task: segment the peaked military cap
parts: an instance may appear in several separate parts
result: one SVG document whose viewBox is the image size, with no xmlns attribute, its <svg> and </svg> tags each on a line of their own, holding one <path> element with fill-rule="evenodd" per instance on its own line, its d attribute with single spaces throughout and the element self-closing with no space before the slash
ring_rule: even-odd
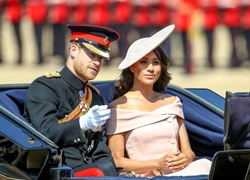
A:
<svg viewBox="0 0 250 180">
<path fill-rule="evenodd" d="M 70 43 L 71 42 L 79 42 L 83 47 L 92 52 L 106 59 L 110 59 L 110 53 L 109 55 L 111 42 L 118 40 L 120 37 L 118 33 L 112 29 L 105 27 L 92 25 L 80 24 L 67 24 L 67 26 L 71 31 Z"/>
</svg>

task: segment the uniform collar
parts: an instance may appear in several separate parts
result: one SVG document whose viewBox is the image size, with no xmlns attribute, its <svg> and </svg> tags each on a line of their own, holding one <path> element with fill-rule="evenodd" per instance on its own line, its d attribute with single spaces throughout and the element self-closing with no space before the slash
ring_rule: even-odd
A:
<svg viewBox="0 0 250 180">
<path fill-rule="evenodd" d="M 78 91 L 83 89 L 87 83 L 86 81 L 86 83 L 82 81 L 76 76 L 71 72 L 67 66 L 63 66 L 65 67 L 61 70 L 60 74 L 63 79 L 69 84 L 73 87 L 78 90 Z"/>
</svg>

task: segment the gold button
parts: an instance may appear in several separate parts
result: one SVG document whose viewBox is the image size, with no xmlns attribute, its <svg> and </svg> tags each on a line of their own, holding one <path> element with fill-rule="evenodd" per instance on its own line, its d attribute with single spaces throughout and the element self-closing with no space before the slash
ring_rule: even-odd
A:
<svg viewBox="0 0 250 180">
<path fill-rule="evenodd" d="M 79 143 L 81 141 L 79 137 L 77 140 Z"/>
</svg>

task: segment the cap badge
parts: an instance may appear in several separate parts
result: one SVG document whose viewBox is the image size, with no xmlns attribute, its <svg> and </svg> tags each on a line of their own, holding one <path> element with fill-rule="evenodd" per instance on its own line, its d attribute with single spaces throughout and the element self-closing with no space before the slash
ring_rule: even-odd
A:
<svg viewBox="0 0 250 180">
<path fill-rule="evenodd" d="M 108 42 L 108 37 L 105 37 L 104 41 L 103 41 L 106 46 Z"/>
</svg>

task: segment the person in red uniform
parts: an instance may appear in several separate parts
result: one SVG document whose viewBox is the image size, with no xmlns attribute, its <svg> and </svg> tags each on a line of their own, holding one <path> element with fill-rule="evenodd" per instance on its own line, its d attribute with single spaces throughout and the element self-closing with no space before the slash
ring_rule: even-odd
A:
<svg viewBox="0 0 250 180">
<path fill-rule="evenodd" d="M 183 64 L 185 71 L 186 74 L 190 74 L 193 73 L 193 66 L 191 58 L 192 49 L 189 37 L 188 38 L 188 33 L 190 26 L 191 28 L 192 20 L 193 16 L 195 11 L 198 9 L 199 5 L 199 4 L 198 0 L 178 0 L 174 6 L 172 7 L 175 7 L 174 11 L 174 15 L 172 16 L 172 20 L 173 22 L 176 26 L 176 31 L 180 33 L 181 35 L 181 39 L 182 39 L 184 59 Z"/>
<path fill-rule="evenodd" d="M 214 32 L 216 28 L 219 24 L 219 10 L 217 0 L 200 0 L 200 3 L 201 9 L 203 12 L 203 29 L 206 37 L 207 43 L 207 50 L 208 48 L 207 55 L 207 59 L 206 57 L 208 67 L 212 68 L 215 66 L 213 58 L 214 39 Z"/>
<path fill-rule="evenodd" d="M 246 45 L 246 51 L 247 49 L 246 56 L 244 57 L 244 61 L 250 61 L 250 0 L 245 0 L 243 3 L 243 0 L 242 0 L 241 7 L 241 27 L 243 31 L 243 36 L 245 37 Z"/>
<path fill-rule="evenodd" d="M 239 0 L 222 0 L 221 9 L 221 11 L 222 15 L 221 20 L 224 25 L 228 27 L 230 34 L 232 45 L 232 53 L 231 53 L 229 66 L 232 67 L 239 67 L 241 63 L 239 58 L 237 54 L 236 40 L 237 36 L 239 36 L 241 32 L 240 27 L 240 5 Z"/>
<path fill-rule="evenodd" d="M 110 26 L 111 24 L 111 14 L 110 7 L 111 3 L 110 0 L 92 0 L 90 3 L 89 10 L 89 14 L 92 14 L 88 16 L 88 21 L 90 24 L 94 24 L 104 26 Z M 111 61 L 105 61 L 103 65 L 106 66 L 108 66 L 109 65 Z M 112 52 L 111 54 L 111 58 L 112 60 L 114 55 Z"/>
<path fill-rule="evenodd" d="M 170 13 L 168 5 L 168 1 L 170 0 L 155 0 L 152 5 L 151 7 L 150 14 L 150 22 L 153 30 L 152 30 L 151 34 L 153 34 L 157 32 L 168 25 L 170 22 Z"/>
<path fill-rule="evenodd" d="M 18 57 L 17 64 L 22 64 L 22 54 L 23 56 L 22 49 L 21 36 L 20 27 L 20 23 L 22 16 L 22 7 L 23 1 L 21 0 L 6 0 L 6 5 L 5 9 L 4 16 L 8 21 L 12 23 L 14 27 L 15 37 L 15 43 L 17 44 L 18 50 Z"/>
<path fill-rule="evenodd" d="M 153 34 L 157 32 L 165 27 L 170 24 L 170 14 L 171 14 L 169 6 L 169 1 L 171 0 L 154 0 L 152 6 L 151 5 L 150 17 L 151 29 L 151 33 L 149 34 Z M 168 57 L 170 57 L 171 46 L 170 39 L 172 37 L 169 37 L 166 41 L 162 43 L 161 47 Z"/>
<path fill-rule="evenodd" d="M 120 35 L 120 39 L 118 42 L 118 46 L 119 50 L 118 55 L 119 57 L 124 58 L 129 45 L 128 42 L 128 35 L 130 31 L 132 28 L 132 24 L 130 23 L 131 17 L 133 13 L 133 9 L 132 2 L 131 0 L 121 0 L 117 1 L 114 1 L 112 5 L 113 12 L 111 17 L 112 19 L 112 25 L 117 31 Z"/>
<path fill-rule="evenodd" d="M 53 32 L 53 55 L 55 56 L 59 56 L 62 60 L 63 65 L 66 61 L 66 51 L 65 53 L 66 48 L 65 43 L 66 45 L 66 38 L 65 40 L 66 35 L 66 31 L 65 26 L 68 21 L 69 14 L 70 10 L 67 0 L 59 0 L 61 1 L 55 0 L 49 0 L 49 5 L 48 22 L 50 22 L 52 26 Z"/>
<path fill-rule="evenodd" d="M 142 37 L 146 37 L 150 35 L 150 28 L 149 28 L 151 24 L 150 17 L 151 2 L 150 2 L 147 0 L 146 1 L 142 0 L 136 0 L 133 4 L 134 8 L 134 12 L 133 14 L 132 21 L 135 27 L 139 33 L 139 36 Z"/>
<path fill-rule="evenodd" d="M 0 17 L 2 17 L 4 11 L 3 11 L 5 7 L 5 1 L 0 1 Z M 1 42 L 0 45 L 0 64 L 3 63 L 2 55 Z M 2 23 L 2 18 L 0 18 L 0 26 Z M 0 29 L 0 35 L 1 33 L 1 27 Z"/>
<path fill-rule="evenodd" d="M 68 3 L 70 7 L 70 13 L 69 22 L 74 23 L 85 23 L 87 22 L 88 14 L 88 1 L 84 0 L 72 0 L 68 1 Z"/>
<path fill-rule="evenodd" d="M 46 2 L 46 0 L 27 0 L 25 6 L 26 4 L 26 12 L 29 19 L 30 19 L 34 26 L 36 43 L 37 43 L 38 55 L 37 65 L 38 64 L 43 64 L 44 60 L 43 62 L 42 46 L 42 35 L 44 26 L 47 21 L 48 6 Z"/>
<path fill-rule="evenodd" d="M 110 1 L 108 0 L 93 0 L 90 5 L 89 12 L 92 15 L 89 15 L 88 21 L 90 24 L 94 24 L 103 26 L 107 26 L 110 25 L 111 21 L 111 15 L 109 9 Z"/>
</svg>

